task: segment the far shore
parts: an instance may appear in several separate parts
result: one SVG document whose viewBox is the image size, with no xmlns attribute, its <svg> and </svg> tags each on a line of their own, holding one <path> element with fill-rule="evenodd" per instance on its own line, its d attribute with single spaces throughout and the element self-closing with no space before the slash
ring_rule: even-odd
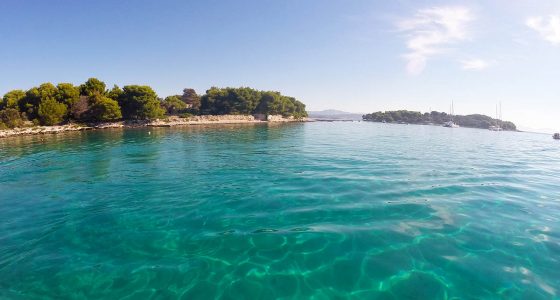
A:
<svg viewBox="0 0 560 300">
<path fill-rule="evenodd" d="M 243 115 L 202 115 L 185 118 L 173 116 L 164 119 L 150 120 L 142 120 L 109 122 L 90 124 L 81 124 L 71 123 L 62 125 L 50 126 L 38 126 L 17 128 L 0 130 L 0 138 L 19 136 L 49 134 L 56 134 L 66 132 L 104 129 L 113 128 L 128 128 L 151 127 L 168 127 L 188 125 L 230 124 L 257 123 L 303 122 L 310 121 L 306 118 L 302 119 L 286 118 L 281 116 L 271 115 L 264 118 L 259 116 Z"/>
</svg>

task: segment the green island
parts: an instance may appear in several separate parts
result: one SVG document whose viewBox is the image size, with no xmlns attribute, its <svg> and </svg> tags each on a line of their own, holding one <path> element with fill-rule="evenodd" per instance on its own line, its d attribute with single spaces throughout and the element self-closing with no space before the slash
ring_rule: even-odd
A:
<svg viewBox="0 0 560 300">
<path fill-rule="evenodd" d="M 451 115 L 444 112 L 439 112 L 435 111 L 423 113 L 416 111 L 399 110 L 395 111 L 389 111 L 381 112 L 381 111 L 363 115 L 362 117 L 364 121 L 395 123 L 422 124 L 426 125 L 431 124 L 441 125 L 445 123 L 451 121 L 462 127 L 488 129 L 492 126 L 499 126 L 502 130 L 509 131 L 517 131 L 516 125 L 509 121 L 504 121 L 480 114 L 462 115 Z"/>
<path fill-rule="evenodd" d="M 246 87 L 234 88 L 224 88 L 212 87 L 203 95 L 198 95 L 194 89 L 185 88 L 181 94 L 160 98 L 150 86 L 140 85 L 127 85 L 121 88 L 115 85 L 109 90 L 104 82 L 96 78 L 91 78 L 79 86 L 68 83 L 60 83 L 56 86 L 51 83 L 45 83 L 27 90 L 13 90 L 6 93 L 0 101 L 0 130 L 5 129 L 39 126 L 50 126 L 73 123 L 84 124 L 94 124 L 104 122 L 151 120 L 163 119 L 172 116 L 186 118 L 202 115 L 276 115 L 296 120 L 307 117 L 305 106 L 302 102 L 275 91 L 261 91 Z"/>
</svg>

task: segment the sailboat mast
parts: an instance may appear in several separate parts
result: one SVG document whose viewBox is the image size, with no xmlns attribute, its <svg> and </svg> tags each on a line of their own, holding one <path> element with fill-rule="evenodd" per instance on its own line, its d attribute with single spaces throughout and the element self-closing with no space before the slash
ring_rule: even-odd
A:
<svg viewBox="0 0 560 300">
<path fill-rule="evenodd" d="M 499 105 L 499 119 L 501 125 L 502 122 L 502 104 L 500 100 Z"/>
<path fill-rule="evenodd" d="M 451 108 L 451 121 L 453 121 L 454 109 L 454 102 L 452 99 Z"/>
</svg>

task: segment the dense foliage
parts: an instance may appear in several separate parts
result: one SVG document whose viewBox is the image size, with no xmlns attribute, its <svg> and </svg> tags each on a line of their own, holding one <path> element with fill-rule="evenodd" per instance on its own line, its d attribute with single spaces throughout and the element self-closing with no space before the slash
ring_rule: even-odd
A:
<svg viewBox="0 0 560 300">
<path fill-rule="evenodd" d="M 123 87 L 123 92 L 118 99 L 119 104 L 122 110 L 122 114 L 125 119 L 155 119 L 163 117 L 164 111 L 156 94 L 150 86 L 129 85 Z"/>
<path fill-rule="evenodd" d="M 291 116 L 298 118 L 307 117 L 307 113 L 305 109 L 305 105 L 294 98 L 281 95 L 279 92 L 274 92 L 268 91 L 266 92 L 261 92 L 261 98 L 256 108 L 255 112 L 262 114 L 278 115 L 282 115 L 286 117 Z"/>
<path fill-rule="evenodd" d="M 57 95 L 56 97 L 58 101 L 63 103 L 66 104 L 66 105 L 68 109 L 72 107 L 79 99 L 80 95 L 80 90 L 72 84 L 70 83 L 59 83 L 57 86 Z"/>
<path fill-rule="evenodd" d="M 189 112 L 193 114 L 198 114 L 200 111 L 201 101 L 200 97 L 196 92 L 194 89 L 187 88 L 183 90 L 183 95 L 181 96 L 181 100 L 185 103 L 187 104 L 187 108 L 189 108 Z"/>
<path fill-rule="evenodd" d="M 206 91 L 208 92 L 201 98 L 201 103 L 200 110 L 202 114 L 253 114 L 282 115 L 286 117 L 302 118 L 307 116 L 304 104 L 292 97 L 283 96 L 279 92 L 267 91 L 260 91 L 245 87 L 241 88 L 218 88 L 214 87 Z"/>
<path fill-rule="evenodd" d="M 399 123 L 422 124 L 442 124 L 452 120 L 457 124 L 463 127 L 480 128 L 487 129 L 491 126 L 499 126 L 504 130 L 516 131 L 516 127 L 514 123 L 507 121 L 503 121 L 479 114 L 465 115 L 466 116 L 456 115 L 452 116 L 444 112 L 439 112 L 433 111 L 430 113 L 423 113 L 415 111 L 400 110 L 398 111 L 394 111 L 376 112 L 364 115 L 362 120 L 377 122 Z"/>
<path fill-rule="evenodd" d="M 90 96 L 97 93 L 97 94 L 101 94 L 105 93 L 106 89 L 106 84 L 96 78 L 90 78 L 83 84 L 79 87 L 80 89 L 80 94 L 86 96 Z"/>
<path fill-rule="evenodd" d="M 106 96 L 116 101 L 118 101 L 121 96 L 122 96 L 123 92 L 123 90 L 119 87 L 116 85 L 114 85 L 113 88 L 106 93 Z"/>
<path fill-rule="evenodd" d="M 14 90 L 5 94 L 0 103 L 0 109 L 9 108 L 18 108 L 18 104 L 25 96 L 26 95 L 24 91 L 20 90 Z"/>
<path fill-rule="evenodd" d="M 121 88 L 115 85 L 109 90 L 104 82 L 96 78 L 90 78 L 84 83 L 78 86 L 68 83 L 60 83 L 56 86 L 51 83 L 45 83 L 27 90 L 13 90 L 6 93 L 0 100 L 0 128 L 11 128 L 34 124 L 49 125 L 55 125 L 70 121 L 87 122 L 98 122 L 122 120 L 146 120 L 162 118 L 166 115 L 176 115 L 185 116 L 203 114 L 221 115 L 226 114 L 240 114 L 249 115 L 253 114 L 276 115 L 298 118 L 306 117 L 305 105 L 294 98 L 282 95 L 278 92 L 266 91 L 260 91 L 246 87 L 238 88 L 211 88 L 202 96 L 198 95 L 194 89 L 185 88 L 182 95 L 173 95 L 161 100 L 150 86 L 138 85 L 128 85 Z"/>
<path fill-rule="evenodd" d="M 188 109 L 189 105 L 182 100 L 181 96 L 177 95 L 173 95 L 175 96 L 170 96 L 166 97 L 162 104 L 168 115 L 173 115 L 185 113 Z"/>
<path fill-rule="evenodd" d="M 88 98 L 88 103 L 90 108 L 88 112 L 88 119 L 96 121 L 114 121 L 122 118 L 122 114 L 118 102 L 108 97 L 98 93 L 96 93 Z"/>
<path fill-rule="evenodd" d="M 67 108 L 65 104 L 57 101 L 53 98 L 48 98 L 41 101 L 39 105 L 38 112 L 38 116 L 41 124 L 50 126 L 58 124 L 62 122 L 67 112 Z"/>
</svg>

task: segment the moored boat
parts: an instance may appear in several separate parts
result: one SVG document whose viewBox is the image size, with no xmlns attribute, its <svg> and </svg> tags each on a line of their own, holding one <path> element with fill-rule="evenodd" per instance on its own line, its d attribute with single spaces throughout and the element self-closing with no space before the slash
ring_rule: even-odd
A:
<svg viewBox="0 0 560 300">
<path fill-rule="evenodd" d="M 553 139 L 558 140 L 560 140 L 560 133 L 554 133 L 553 135 Z"/>
<path fill-rule="evenodd" d="M 456 124 L 452 121 L 449 121 L 445 123 L 444 122 L 443 127 L 453 128 L 457 128 L 460 126 Z"/>
<path fill-rule="evenodd" d="M 499 102 L 499 110 L 498 108 L 498 104 L 496 104 L 496 117 L 495 122 L 496 120 L 496 125 L 492 125 L 487 128 L 491 131 L 503 131 L 503 129 L 500 124 L 502 123 L 502 115 L 501 106 L 501 102 Z"/>
<path fill-rule="evenodd" d="M 453 119 L 454 111 L 454 105 L 453 100 L 450 107 L 450 121 L 448 121 L 443 124 L 443 127 L 452 128 L 457 128 L 460 126 L 456 124 Z"/>
</svg>

